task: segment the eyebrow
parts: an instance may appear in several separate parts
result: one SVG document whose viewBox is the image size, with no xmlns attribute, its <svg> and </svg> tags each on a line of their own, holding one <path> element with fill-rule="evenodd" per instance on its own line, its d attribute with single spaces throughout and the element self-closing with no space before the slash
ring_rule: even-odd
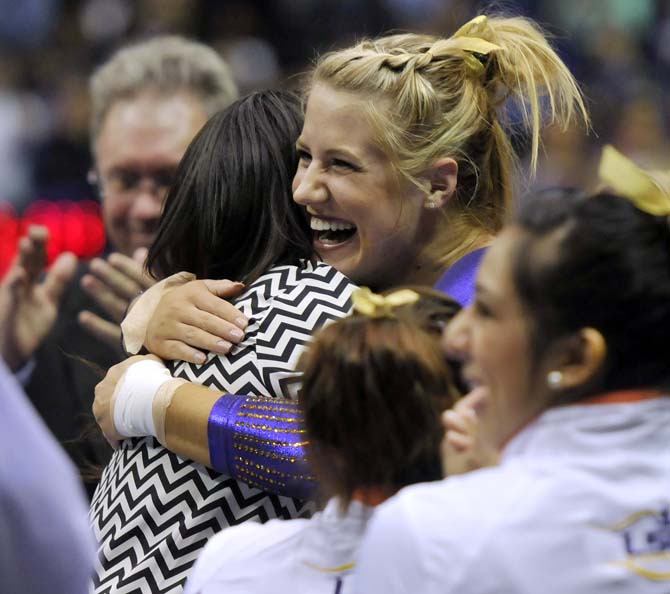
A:
<svg viewBox="0 0 670 594">
<path fill-rule="evenodd" d="M 345 148 L 335 147 L 325 151 L 328 156 L 341 156 L 347 158 L 345 159 L 356 161 L 360 163 L 364 162 L 364 159 L 353 152 Z"/>
<path fill-rule="evenodd" d="M 332 147 L 323 152 L 328 156 L 341 156 L 345 158 L 356 162 L 362 165 L 367 160 L 348 149 L 341 147 Z M 298 138 L 295 144 L 297 150 L 303 149 L 309 151 L 309 147 L 302 138 Z"/>
<path fill-rule="evenodd" d="M 475 294 L 484 296 L 485 297 L 489 297 L 494 299 L 497 298 L 496 292 L 490 289 L 481 283 L 478 280 L 475 284 Z"/>
</svg>

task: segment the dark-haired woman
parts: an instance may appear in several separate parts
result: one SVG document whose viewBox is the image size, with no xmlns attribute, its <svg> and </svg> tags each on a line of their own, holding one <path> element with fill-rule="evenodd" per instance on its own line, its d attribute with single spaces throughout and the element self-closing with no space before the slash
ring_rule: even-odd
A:
<svg viewBox="0 0 670 594">
<path fill-rule="evenodd" d="M 442 475 L 439 447 L 444 433 L 439 420 L 440 412 L 453 404 L 455 394 L 451 371 L 439 345 L 440 331 L 460 308 L 453 300 L 434 290 L 398 290 L 383 297 L 360 290 L 353 295 L 355 313 L 320 331 L 301 362 L 303 385 L 299 404 L 285 403 L 303 413 L 311 460 L 323 494 L 330 498 L 324 510 L 310 520 L 272 521 L 262 526 L 248 523 L 222 532 L 211 539 L 197 562 L 185 590 L 190 594 L 291 592 L 295 594 L 329 594 L 347 591 L 359 543 L 375 506 L 409 483 L 438 480 Z"/>
<path fill-rule="evenodd" d="M 488 404 L 479 417 L 483 430 L 504 448 L 500 465 L 428 485 L 410 487 L 378 509 L 361 548 L 355 591 L 362 593 L 431 593 L 514 594 L 666 594 L 670 589 L 670 372 L 667 343 L 670 332 L 670 194 L 610 150 L 606 156 L 605 178 L 627 198 L 605 192 L 590 196 L 561 192 L 531 200 L 490 248 L 479 271 L 475 303 L 457 315 L 446 335 L 450 355 L 461 360 L 466 380 L 488 393 Z"/>
<path fill-rule="evenodd" d="M 179 166 L 149 258 L 152 273 L 160 277 L 184 270 L 206 278 L 236 278 L 247 286 L 233 303 L 250 319 L 245 338 L 224 357 L 211 354 L 202 366 L 172 361 L 170 374 L 212 387 L 218 394 L 222 391 L 294 399 L 298 383 L 296 363 L 314 331 L 349 312 L 352 284 L 333 268 L 314 259 L 306 218 L 291 198 L 291 178 L 297 164 L 295 143 L 302 125 L 300 101 L 290 93 L 270 91 L 252 94 L 211 118 L 190 145 Z M 151 406 L 139 412 L 139 421 L 126 423 L 122 441 L 102 477 L 92 503 L 91 516 L 100 547 L 95 592 L 179 593 L 187 574 L 206 540 L 224 527 L 251 520 L 263 522 L 271 518 L 295 518 L 310 511 L 300 500 L 270 494 L 255 486 L 256 468 L 246 466 L 238 481 L 172 453 L 147 434 L 155 434 Z M 146 360 L 132 371 L 143 382 L 151 381 L 149 369 L 159 363 Z M 185 382 L 165 375 L 168 386 Z"/>
</svg>

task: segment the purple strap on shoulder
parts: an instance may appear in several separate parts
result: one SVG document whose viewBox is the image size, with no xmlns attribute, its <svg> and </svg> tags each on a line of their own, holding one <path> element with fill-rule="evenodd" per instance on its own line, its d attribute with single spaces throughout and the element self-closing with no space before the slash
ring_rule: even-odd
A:
<svg viewBox="0 0 670 594">
<path fill-rule="evenodd" d="M 298 404 L 290 400 L 224 394 L 215 404 L 210 413 L 208 427 L 208 442 L 211 462 L 214 469 L 256 487 L 275 493 L 305 499 L 314 491 L 315 482 L 305 456 L 306 437 Z"/>
<path fill-rule="evenodd" d="M 485 253 L 487 248 L 481 248 L 470 253 L 461 258 L 442 275 L 435 285 L 435 289 L 447 294 L 457 301 L 464 307 L 470 305 L 474 299 L 476 275 L 481 261 Z"/>
</svg>

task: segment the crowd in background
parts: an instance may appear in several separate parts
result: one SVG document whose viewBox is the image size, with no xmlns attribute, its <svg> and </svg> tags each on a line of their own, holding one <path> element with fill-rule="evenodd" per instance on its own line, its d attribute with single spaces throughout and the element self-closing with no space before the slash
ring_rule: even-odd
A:
<svg viewBox="0 0 670 594">
<path fill-rule="evenodd" d="M 317 53 L 342 45 L 356 38 L 398 29 L 446 34 L 490 2 L 462 0 L 25 0 L 19 2 L 1 1 L 0 37 L 0 202 L 19 216 L 36 199 L 76 201 L 95 197 L 95 190 L 86 181 L 90 162 L 87 130 L 89 115 L 87 79 L 93 68 L 124 42 L 166 32 L 183 34 L 202 40 L 219 50 L 231 66 L 242 92 L 273 86 L 295 85 Z M 670 99 L 662 83 L 670 73 L 670 2 L 663 0 L 563 0 L 517 0 L 498 4 L 501 8 L 533 17 L 550 30 L 565 61 L 585 88 L 594 128 L 587 138 L 580 129 L 571 134 L 546 134 L 546 155 L 539 168 L 538 185 L 579 184 L 592 178 L 599 145 L 610 142 L 644 165 L 662 167 L 670 161 L 669 141 Z"/>
</svg>

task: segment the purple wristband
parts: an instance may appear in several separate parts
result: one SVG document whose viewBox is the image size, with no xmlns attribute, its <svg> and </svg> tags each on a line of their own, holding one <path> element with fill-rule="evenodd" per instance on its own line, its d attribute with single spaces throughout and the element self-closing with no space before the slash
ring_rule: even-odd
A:
<svg viewBox="0 0 670 594">
<path fill-rule="evenodd" d="M 212 467 L 218 471 L 229 475 L 250 485 L 278 494 L 307 499 L 315 487 L 314 479 L 307 463 L 305 455 L 306 439 L 298 404 L 290 400 L 224 394 L 215 404 L 210 413 L 208 427 L 208 442 Z"/>
</svg>

